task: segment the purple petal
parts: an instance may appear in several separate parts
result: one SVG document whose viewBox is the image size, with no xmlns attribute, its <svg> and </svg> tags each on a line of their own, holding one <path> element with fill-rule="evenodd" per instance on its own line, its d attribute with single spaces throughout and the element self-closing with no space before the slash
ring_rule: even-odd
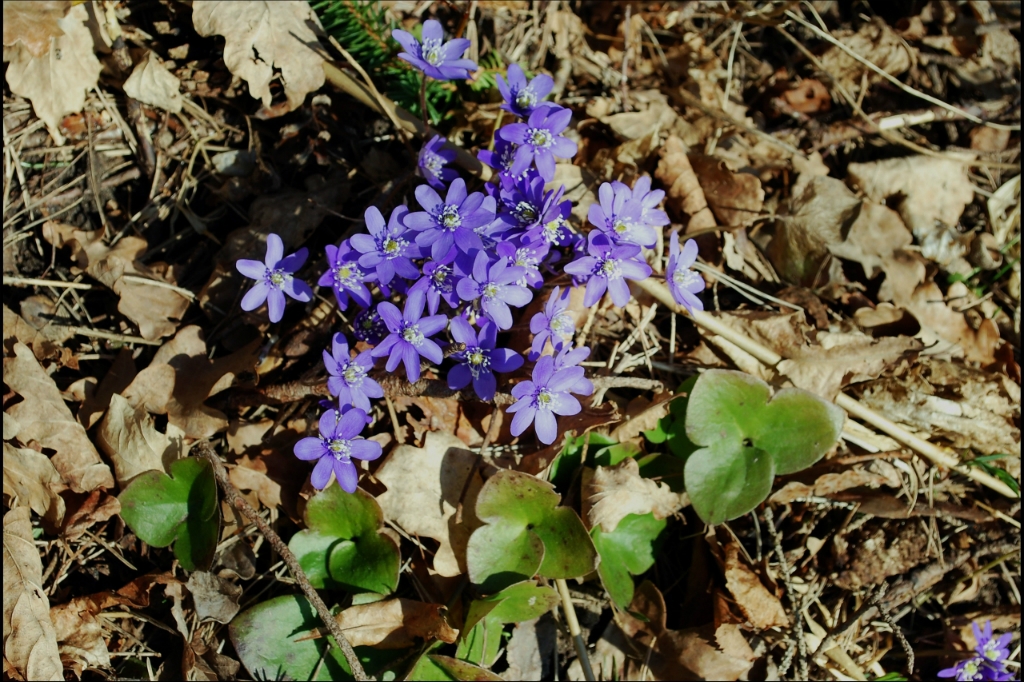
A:
<svg viewBox="0 0 1024 682">
<path fill-rule="evenodd" d="M 355 408 L 350 410 L 343 415 L 338 423 L 336 430 L 336 436 L 346 440 L 352 440 L 362 431 L 366 424 L 366 412 L 360 409 Z"/>
<path fill-rule="evenodd" d="M 401 344 L 401 360 L 404 364 L 408 380 L 411 384 L 415 382 L 420 378 L 420 355 L 415 348 L 409 343 Z M 391 362 L 389 359 L 389 367 L 388 371 L 393 371 L 394 368 L 390 368 Z M 392 355 L 392 360 L 395 356 L 396 355 Z"/>
<path fill-rule="evenodd" d="M 286 305 L 286 298 L 284 293 L 280 290 L 272 287 L 268 292 L 267 296 L 268 310 L 268 316 L 271 322 L 277 323 L 282 319 Z"/>
<path fill-rule="evenodd" d="M 420 355 L 436 364 L 440 364 L 443 360 L 443 353 L 438 345 L 432 339 L 424 339 L 420 344 L 417 350 Z"/>
<path fill-rule="evenodd" d="M 308 437 L 302 439 L 295 444 L 293 451 L 297 458 L 308 461 L 317 459 L 327 454 L 327 450 L 324 445 L 321 439 L 314 437 Z"/>
<path fill-rule="evenodd" d="M 424 41 L 431 40 L 443 40 L 444 35 L 442 26 L 439 21 L 431 19 L 424 22 L 423 25 L 421 34 Z"/>
<path fill-rule="evenodd" d="M 510 431 L 513 436 L 520 436 L 530 425 L 537 414 L 536 407 L 528 406 L 516 412 L 511 424 Z"/>
<path fill-rule="evenodd" d="M 594 306 L 602 297 L 607 289 L 607 280 L 602 277 L 592 277 L 587 284 L 584 300 L 584 307 L 588 308 Z"/>
<path fill-rule="evenodd" d="M 305 281 L 294 277 L 288 277 L 282 286 L 283 292 L 292 298 L 301 302 L 307 302 L 311 300 L 313 296 L 313 291 Z"/>
<path fill-rule="evenodd" d="M 236 262 L 236 269 L 243 275 L 248 278 L 258 280 L 263 280 L 267 270 L 265 263 L 259 261 L 248 259 L 241 259 Z"/>
<path fill-rule="evenodd" d="M 357 251 L 363 254 L 371 254 L 377 252 L 377 244 L 374 238 L 367 234 L 356 234 L 351 237 L 350 240 L 352 247 Z M 361 261 L 360 264 L 365 266 Z M 383 228 L 383 223 L 380 227 Z"/>
<path fill-rule="evenodd" d="M 565 391 L 585 375 L 585 369 L 581 367 L 567 367 L 554 373 L 547 383 L 548 389 L 552 391 Z"/>
<path fill-rule="evenodd" d="M 371 461 L 379 458 L 382 453 L 382 448 L 380 444 L 371 440 L 359 439 L 353 441 L 349 444 L 350 448 L 350 456 L 360 460 Z"/>
<path fill-rule="evenodd" d="M 624 279 L 614 279 L 608 281 L 607 287 L 611 298 L 614 304 L 619 307 L 625 307 L 629 301 L 631 296 L 628 285 Z"/>
<path fill-rule="evenodd" d="M 378 304 L 377 309 L 378 314 L 384 322 L 389 331 L 394 334 L 400 333 L 403 322 L 401 313 L 395 305 L 389 302 L 385 301 Z"/>
<path fill-rule="evenodd" d="M 699 248 L 695 240 L 691 239 L 686 241 L 682 249 L 678 266 L 679 267 L 689 268 L 696 260 L 698 254 Z"/>
<path fill-rule="evenodd" d="M 386 371 L 390 373 L 394 372 L 403 359 L 404 351 L 408 348 L 412 348 L 409 343 L 398 339 L 393 345 L 389 356 L 385 366 Z"/>
<path fill-rule="evenodd" d="M 566 393 L 555 393 L 550 409 L 556 414 L 563 416 L 570 416 L 580 413 L 582 409 L 580 402 L 573 396 Z"/>
<path fill-rule="evenodd" d="M 532 375 L 533 382 L 539 387 L 546 387 L 554 373 L 553 364 L 553 358 L 550 356 L 544 356 L 538 361 L 533 370 Z"/>
<path fill-rule="evenodd" d="M 520 400 L 526 396 L 530 395 L 536 391 L 536 386 L 533 381 L 523 381 L 513 387 L 510 393 L 518 400 Z"/>
<path fill-rule="evenodd" d="M 308 257 L 308 249 L 304 247 L 294 253 L 282 259 L 278 264 L 278 268 L 287 273 L 296 273 L 302 266 Z"/>
<path fill-rule="evenodd" d="M 516 144 L 525 144 L 529 128 L 528 124 L 518 123 L 514 123 L 505 126 L 499 129 L 496 134 L 499 138 L 508 142 Z M 517 172 L 512 175 L 519 175 Z"/>
<path fill-rule="evenodd" d="M 547 96 L 553 88 L 554 82 L 553 78 L 545 74 L 539 74 L 529 83 L 529 89 L 539 101 Z M 509 74 L 511 75 L 511 64 Z"/>
<path fill-rule="evenodd" d="M 322 457 L 317 463 L 311 475 L 311 485 L 318 490 L 323 490 L 329 483 L 333 469 L 334 457 Z"/>
<path fill-rule="evenodd" d="M 264 303 L 271 289 L 271 287 L 263 281 L 258 281 L 245 295 L 241 300 L 240 307 L 245 311 L 253 311 Z"/>
<path fill-rule="evenodd" d="M 463 38 L 454 38 L 443 46 L 443 56 L 445 64 L 452 65 L 453 62 L 460 61 L 458 58 L 468 49 L 471 44 L 470 40 Z"/>
<path fill-rule="evenodd" d="M 449 371 L 447 378 L 449 388 L 453 390 L 459 390 L 467 386 L 472 380 L 472 374 L 468 367 L 464 364 L 458 364 Z"/>
<path fill-rule="evenodd" d="M 535 419 L 535 430 L 540 441 L 545 444 L 549 445 L 553 443 L 558 435 L 557 422 L 553 414 L 546 410 L 538 410 Z"/>
<path fill-rule="evenodd" d="M 371 205 L 364 211 L 364 220 L 368 231 L 372 236 L 377 236 L 384 231 L 386 224 L 382 214 L 377 207 Z"/>
<path fill-rule="evenodd" d="M 275 233 L 270 233 L 267 237 L 267 249 L 265 263 L 270 268 L 275 268 L 282 258 L 284 253 L 284 246 L 280 236 Z"/>
<path fill-rule="evenodd" d="M 415 193 L 416 198 L 421 207 L 430 213 L 435 213 L 444 202 L 435 190 L 426 185 L 421 185 L 416 188 Z M 413 218 L 418 214 L 414 213 L 407 216 L 407 222 Z"/>
<path fill-rule="evenodd" d="M 456 342 L 467 344 L 468 347 L 477 344 L 477 336 L 469 323 L 462 316 L 456 316 L 451 319 L 450 331 Z"/>
<path fill-rule="evenodd" d="M 409 33 L 403 30 L 396 29 L 391 32 L 391 37 L 397 41 L 407 52 L 414 53 L 416 52 L 416 48 L 419 44 L 417 40 Z"/>
<path fill-rule="evenodd" d="M 477 395 L 481 400 L 488 401 L 492 400 L 495 394 L 497 383 L 493 373 L 486 371 L 480 374 L 473 382 L 474 390 Z"/>
<path fill-rule="evenodd" d="M 490 355 L 491 359 L 491 366 L 494 371 L 502 373 L 512 372 L 523 366 L 524 360 L 520 354 L 510 349 L 502 348 L 492 350 Z"/>
<path fill-rule="evenodd" d="M 333 470 L 336 478 L 339 484 L 344 491 L 351 494 L 355 492 L 358 484 L 358 473 L 354 464 L 350 461 L 333 460 Z"/>
<path fill-rule="evenodd" d="M 555 171 L 555 159 L 551 149 L 537 149 L 534 154 L 534 162 L 538 170 L 543 177 L 554 177 Z M 518 152 L 517 159 L 518 161 Z"/>
</svg>

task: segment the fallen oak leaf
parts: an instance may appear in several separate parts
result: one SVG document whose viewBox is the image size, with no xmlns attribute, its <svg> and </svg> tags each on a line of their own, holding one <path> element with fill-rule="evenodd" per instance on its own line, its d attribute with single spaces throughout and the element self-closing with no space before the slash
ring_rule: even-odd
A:
<svg viewBox="0 0 1024 682">
<path fill-rule="evenodd" d="M 66 15 L 72 4 L 69 0 L 9 0 L 3 4 L 3 44 L 5 48 L 15 47 L 20 43 L 33 57 L 41 57 L 49 51 L 51 41 L 65 34 L 60 25 L 60 20 Z"/>
<path fill-rule="evenodd" d="M 591 527 L 600 525 L 605 533 L 611 533 L 625 516 L 632 514 L 642 515 L 653 512 L 655 519 L 664 519 L 688 505 L 688 496 L 673 492 L 666 484 L 641 477 L 638 464 L 634 458 L 628 457 L 615 467 L 597 467 L 588 488 L 588 495 L 591 505 L 587 517 Z"/>
<path fill-rule="evenodd" d="M 268 508 L 273 509 L 281 505 L 281 485 L 268 476 L 267 466 L 262 457 L 251 458 L 246 455 L 240 459 L 229 469 L 228 478 L 239 490 L 249 490 L 256 493 L 261 503 Z"/>
<path fill-rule="evenodd" d="M 175 113 L 180 113 L 183 106 L 183 98 L 180 92 L 180 80 L 175 76 L 159 61 L 154 52 L 150 51 L 146 59 L 137 64 L 123 86 L 125 94 L 138 101 Z"/>
<path fill-rule="evenodd" d="M 688 159 L 702 190 L 707 203 L 720 225 L 732 227 L 750 225 L 758 216 L 763 206 L 765 194 L 759 178 L 752 174 L 730 171 L 721 159 L 696 152 L 690 152 Z M 688 225 L 687 232 L 693 231 Z"/>
<path fill-rule="evenodd" d="M 26 505 L 39 515 L 52 527 L 59 525 L 64 517 L 66 509 L 64 500 L 59 493 L 66 489 L 60 475 L 49 458 L 33 449 L 18 447 L 4 440 L 3 447 L 3 491 L 5 496 L 11 498 L 11 506 Z"/>
<path fill-rule="evenodd" d="M 758 576 L 743 560 L 737 542 L 730 542 L 724 547 L 725 555 L 724 570 L 727 588 L 732 595 L 744 616 L 756 629 L 765 630 L 774 627 L 787 628 L 790 621 L 779 599 L 766 588 Z"/>
<path fill-rule="evenodd" d="M 716 227 L 715 217 L 709 205 L 700 183 L 687 155 L 689 150 L 686 144 L 679 138 L 673 135 L 667 139 L 661 151 L 661 157 L 655 175 L 667 188 L 666 199 L 666 207 L 672 210 L 678 218 L 685 216 L 689 218 L 686 230 L 687 234 Z"/>
<path fill-rule="evenodd" d="M 185 456 L 187 450 L 183 441 L 184 432 L 168 422 L 166 435 L 157 431 L 153 419 L 143 406 L 133 406 L 122 395 L 114 394 L 111 398 L 109 407 L 101 423 L 96 436 L 97 443 L 113 464 L 118 485 L 123 488 L 136 476 L 146 471 L 154 470 L 166 472 L 172 462 Z"/>
</svg>

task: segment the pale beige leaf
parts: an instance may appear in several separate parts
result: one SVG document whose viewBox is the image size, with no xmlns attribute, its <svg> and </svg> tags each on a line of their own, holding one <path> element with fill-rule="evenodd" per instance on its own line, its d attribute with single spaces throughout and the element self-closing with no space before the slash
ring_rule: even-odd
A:
<svg viewBox="0 0 1024 682">
<path fill-rule="evenodd" d="M 737 543 L 732 542 L 725 546 L 725 571 L 726 586 L 746 618 L 755 627 L 762 630 L 774 627 L 788 627 L 789 618 L 779 599 L 765 587 L 761 580 L 745 562 L 741 556 Z"/>
<path fill-rule="evenodd" d="M 96 442 L 113 464 L 118 485 L 123 488 L 134 478 L 143 472 L 152 470 L 165 471 L 170 464 L 181 457 L 185 448 L 181 438 L 172 438 L 156 429 L 152 418 L 143 406 L 134 407 L 121 395 L 115 394 L 111 397 L 109 406 L 97 432 Z"/>
<path fill-rule="evenodd" d="M 917 336 L 929 349 L 930 354 L 945 354 L 950 357 L 963 357 L 970 361 L 986 365 L 993 364 L 996 347 L 1001 343 L 999 330 L 992 320 L 984 319 L 976 330 L 967 321 L 964 314 L 953 309 L 946 301 L 968 300 L 969 290 L 961 281 L 950 286 L 945 295 L 933 280 L 917 287 L 909 301 L 904 302 L 903 307 L 911 313 L 922 326 Z"/>
<path fill-rule="evenodd" d="M 898 75 L 910 68 L 913 58 L 910 52 L 910 48 L 889 26 L 882 22 L 865 22 L 856 33 L 847 29 L 834 32 L 835 36 L 849 49 L 890 75 Z M 844 85 L 846 90 L 851 94 L 859 92 L 862 73 L 867 73 L 867 82 L 871 84 L 881 81 L 882 77 L 864 65 L 839 47 L 833 45 L 820 57 L 824 71 Z"/>
<path fill-rule="evenodd" d="M 869 279 L 874 278 L 879 271 L 883 269 L 883 265 L 895 252 L 908 246 L 913 242 L 912 235 L 903 222 L 898 213 L 884 205 L 868 201 L 862 203 L 860 212 L 851 226 L 845 240 L 827 245 L 828 250 L 835 256 L 860 263 Z"/>
<path fill-rule="evenodd" d="M 137 65 L 123 86 L 125 94 L 139 101 L 171 112 L 178 113 L 182 110 L 183 100 L 180 90 L 180 81 L 160 61 L 153 52 L 150 52 L 147 59 Z"/>
<path fill-rule="evenodd" d="M 416 639 L 437 640 L 448 643 L 455 643 L 459 632 L 449 625 L 444 615 L 445 606 L 401 598 L 350 607 L 335 617 L 352 646 L 373 646 L 384 649 L 399 649 L 411 646 Z"/>
<path fill-rule="evenodd" d="M 635 459 L 627 458 L 616 467 L 597 467 L 588 489 L 591 506 L 588 516 L 591 526 L 601 525 L 604 532 L 609 533 L 614 531 L 621 519 L 630 514 L 642 515 L 653 512 L 655 519 L 665 519 L 688 504 L 686 495 L 673 492 L 666 484 L 642 478 L 639 473 L 639 467 Z"/>
<path fill-rule="evenodd" d="M 22 44 L 33 57 L 41 57 L 49 51 L 51 39 L 61 37 L 64 33 L 59 24 L 71 6 L 70 0 L 6 0 L 3 4 L 3 46 L 7 48 Z"/>
<path fill-rule="evenodd" d="M 22 675 L 31 680 L 64 680 L 63 668 L 58 651 L 56 635 L 49 613 L 49 603 L 42 587 L 42 565 L 39 553 L 33 541 L 30 511 L 27 507 L 17 507 L 4 515 L 3 546 L 3 562 L 4 566 L 3 595 L 4 656 Z"/>
<path fill-rule="evenodd" d="M 45 372 L 29 349 L 18 342 L 14 347 L 15 357 L 4 359 L 4 380 L 11 389 L 23 397 L 23 401 L 10 407 L 7 411 L 20 423 L 19 438 L 23 443 L 38 442 L 41 446 L 56 451 L 50 460 L 67 485 L 76 492 L 89 492 L 100 487 L 113 488 L 114 480 L 109 468 L 101 459 L 83 427 L 73 417 L 53 379 Z"/>
<path fill-rule="evenodd" d="M 59 324 L 47 324 L 37 327 L 20 315 L 4 305 L 3 310 L 3 338 L 6 345 L 18 341 L 30 347 L 37 358 L 43 360 L 63 357 L 63 342 L 72 337 L 74 333 L 68 326 Z M 29 297 L 28 301 L 34 297 Z"/>
<path fill-rule="evenodd" d="M 821 332 L 818 336 L 818 345 L 795 347 L 789 359 L 783 360 L 778 366 L 779 371 L 790 379 L 794 385 L 817 394 L 831 402 L 839 392 L 848 385 L 874 379 L 902 358 L 910 358 L 924 347 L 919 340 L 908 337 L 884 337 L 877 340 L 860 332 L 838 333 Z"/>
<path fill-rule="evenodd" d="M 262 504 L 269 508 L 273 509 L 281 504 L 281 485 L 267 475 L 268 469 L 262 458 L 251 459 L 247 456 L 243 456 L 234 467 L 229 470 L 229 479 L 240 490 L 251 490 L 257 494 Z"/>
<path fill-rule="evenodd" d="M 205 571 L 196 571 L 190 575 L 187 585 L 189 591 L 192 595 L 197 615 L 200 621 L 210 620 L 225 624 L 230 622 L 239 610 L 239 598 L 242 593 L 242 588 L 227 580 Z"/>
<path fill-rule="evenodd" d="M 800 499 L 812 497 L 826 497 L 832 494 L 853 488 L 868 486 L 874 488 L 888 483 L 888 479 L 880 474 L 860 468 L 851 468 L 843 471 L 826 474 L 818 477 L 812 485 L 794 481 L 789 482 L 770 497 L 770 501 L 776 504 L 788 504 Z"/>
<path fill-rule="evenodd" d="M 221 35 L 225 37 L 224 61 L 230 71 L 247 82 L 252 96 L 262 101 L 265 111 L 271 107 L 270 83 L 276 69 L 280 70 L 290 112 L 301 106 L 307 94 L 319 89 L 324 83 L 323 58 L 317 50 L 318 36 L 322 31 L 319 19 L 307 2 L 296 0 L 247 0 L 243 2 L 218 0 L 198 0 L 192 6 L 193 22 L 197 32 L 203 36 Z"/>
<path fill-rule="evenodd" d="M 758 216 L 763 206 L 765 193 L 757 176 L 747 173 L 735 173 L 727 168 L 722 160 L 696 152 L 690 152 L 688 158 L 702 189 L 708 205 L 721 225 L 729 226 L 750 225 Z"/>
<path fill-rule="evenodd" d="M 409 533 L 432 538 L 442 543 L 434 559 L 434 569 L 442 576 L 451 577 L 465 572 L 465 543 L 469 537 L 462 538 L 462 531 L 453 537 L 454 516 L 467 478 L 474 467 L 477 456 L 467 449 L 464 443 L 453 435 L 442 432 L 430 432 L 426 434 L 423 448 L 406 445 L 398 447 L 376 473 L 376 477 L 389 489 L 377 498 L 386 518 L 392 520 Z M 469 500 L 464 500 L 465 506 L 469 507 Z"/>
<path fill-rule="evenodd" d="M 36 113 L 47 125 L 52 132 L 57 130 L 61 120 L 67 114 L 82 111 L 87 91 L 96 85 L 102 66 L 94 53 L 93 37 L 86 24 L 88 13 L 83 3 L 74 7 L 56 23 L 63 34 L 54 38 L 45 54 L 36 57 L 26 48 L 16 49 L 7 70 L 7 80 L 11 91 L 30 100 Z"/>
<path fill-rule="evenodd" d="M 18 448 L 5 441 L 3 458 L 3 487 L 4 495 L 17 500 L 19 504 L 26 505 L 52 525 L 59 525 L 65 515 L 65 503 L 58 493 L 66 488 L 59 474 L 48 457 L 30 448 Z"/>
<path fill-rule="evenodd" d="M 689 149 L 683 140 L 673 135 L 667 139 L 660 152 L 661 156 L 655 175 L 658 180 L 666 187 L 666 208 L 678 218 L 688 217 L 686 234 L 716 227 L 716 221 L 704 192 L 688 156 Z"/>
<path fill-rule="evenodd" d="M 75 661 L 84 668 L 105 668 L 111 665 L 110 655 L 106 643 L 106 635 L 102 623 L 97 617 L 101 605 L 91 596 L 75 597 L 70 602 L 52 607 L 50 611 L 50 617 L 53 623 L 61 656 Z"/>
</svg>

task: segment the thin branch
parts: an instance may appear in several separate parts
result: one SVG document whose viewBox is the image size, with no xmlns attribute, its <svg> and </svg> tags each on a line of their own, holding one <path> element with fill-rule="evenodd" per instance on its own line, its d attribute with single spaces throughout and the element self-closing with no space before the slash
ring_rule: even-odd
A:
<svg viewBox="0 0 1024 682">
<path fill-rule="evenodd" d="M 572 637 L 583 672 L 585 680 L 592 682 L 596 681 L 590 662 L 577 617 L 565 579 L 555 579 L 556 584 L 562 603 L 570 633 Z"/>
<path fill-rule="evenodd" d="M 293 553 L 278 535 L 241 495 L 229 479 L 222 462 L 210 444 L 201 440 L 193 448 L 195 453 L 209 462 L 228 502 L 250 521 L 256 524 L 263 535 L 288 566 L 298 585 L 314 607 L 330 633 L 335 639 L 347 661 L 356 680 L 369 680 L 354 650 L 342 631 L 339 623 L 332 615 L 319 595 L 312 586 Z"/>
</svg>

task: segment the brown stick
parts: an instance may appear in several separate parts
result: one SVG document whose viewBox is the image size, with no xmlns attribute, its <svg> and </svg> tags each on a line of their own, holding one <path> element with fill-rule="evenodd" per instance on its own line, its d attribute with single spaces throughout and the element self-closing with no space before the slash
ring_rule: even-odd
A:
<svg viewBox="0 0 1024 682">
<path fill-rule="evenodd" d="M 360 662 L 351 645 L 343 633 L 338 622 L 331 614 L 326 605 L 310 583 L 294 555 L 280 537 L 239 493 L 230 480 L 222 462 L 210 444 L 204 441 L 196 442 L 193 449 L 197 455 L 205 459 L 211 464 L 216 478 L 230 504 L 241 512 L 247 519 L 255 524 L 288 566 L 299 587 L 314 607 L 330 633 L 340 647 L 356 680 L 370 680 Z"/>
</svg>

